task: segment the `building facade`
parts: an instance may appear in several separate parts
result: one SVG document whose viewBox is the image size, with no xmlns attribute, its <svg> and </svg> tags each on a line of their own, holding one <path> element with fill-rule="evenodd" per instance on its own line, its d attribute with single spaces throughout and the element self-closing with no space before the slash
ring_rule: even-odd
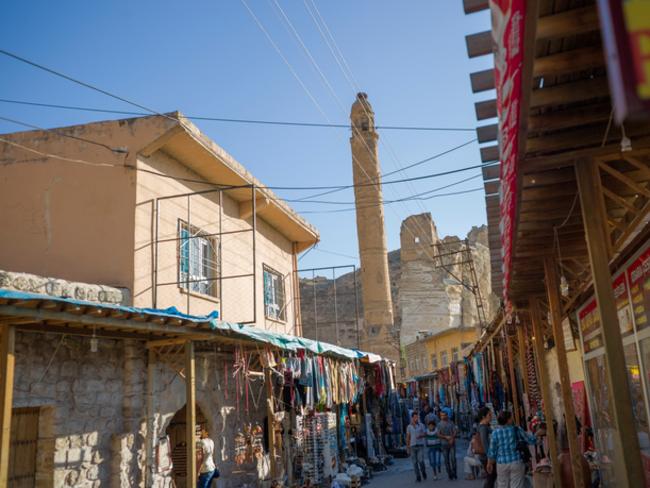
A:
<svg viewBox="0 0 650 488">
<path fill-rule="evenodd" d="M 223 474 L 220 487 L 256 486 L 269 475 L 269 459 L 237 460 L 236 436 L 248 426 L 262 425 L 270 410 L 259 397 L 266 389 L 264 378 L 239 374 L 245 383 L 237 385 L 233 371 L 253 357 L 247 345 L 231 340 L 215 341 L 210 322 L 217 318 L 242 327 L 301 335 L 294 268 L 297 254 L 318 242 L 318 232 L 180 114 L 176 114 L 94 123 L 59 129 L 2 135 L 0 181 L 0 224 L 10 239 L 0 239 L 0 389 L 5 400 L 0 411 L 3 429 L 0 463 L 0 480 L 8 479 L 8 486 L 69 487 L 154 487 L 185 486 L 190 458 L 188 444 L 196 425 L 207 427 L 216 444 L 215 459 Z M 252 402 L 244 401 L 243 384 L 254 393 Z"/>
</svg>

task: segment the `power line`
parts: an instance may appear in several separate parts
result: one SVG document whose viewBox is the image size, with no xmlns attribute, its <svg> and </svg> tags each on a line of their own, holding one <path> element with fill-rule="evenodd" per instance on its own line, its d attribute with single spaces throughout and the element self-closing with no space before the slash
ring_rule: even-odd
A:
<svg viewBox="0 0 650 488">
<path fill-rule="evenodd" d="M 301 214 L 317 214 L 340 213 L 355 211 L 358 207 L 349 207 L 351 208 L 330 210 L 296 211 Z M 471 189 L 454 192 L 444 193 L 433 195 L 425 199 L 428 200 L 435 198 L 465 194 L 484 190 L 483 186 Z"/>
<path fill-rule="evenodd" d="M 325 123 L 275 120 L 230 118 L 209 116 L 189 115 L 182 115 L 189 120 L 247 124 L 285 126 L 315 128 L 341 128 L 350 129 L 350 124 Z M 151 115 L 151 112 L 143 112 L 119 110 L 91 107 L 57 104 L 0 98 L 0 103 L 5 103 L 68 110 L 121 115 L 144 116 Z M 476 129 L 471 128 L 451 127 L 409 126 L 381 125 L 375 128 L 381 130 L 424 131 L 459 132 L 472 132 Z"/>
<path fill-rule="evenodd" d="M 250 187 L 250 184 L 242 185 L 222 185 L 201 180 L 159 173 L 155 171 L 121 164 L 96 162 L 66 157 L 37 150 L 19 143 L 0 137 L 0 142 L 8 144 L 39 155 L 70 162 L 96 166 L 124 168 L 151 174 L 157 176 L 192 183 L 200 184 L 224 190 Z M 447 171 L 403 179 L 385 181 L 381 184 L 386 185 L 403 183 L 407 181 L 419 181 L 449 175 L 474 169 L 482 168 L 489 164 L 480 164 Z M 298 191 L 307 190 L 319 190 L 335 188 L 340 189 L 374 185 L 374 183 L 362 183 L 357 184 L 338 186 L 274 186 L 256 185 L 259 189 L 278 190 L 294 190 Z M 280 200 L 295 203 L 310 203 L 299 199 L 278 199 Z"/>
</svg>

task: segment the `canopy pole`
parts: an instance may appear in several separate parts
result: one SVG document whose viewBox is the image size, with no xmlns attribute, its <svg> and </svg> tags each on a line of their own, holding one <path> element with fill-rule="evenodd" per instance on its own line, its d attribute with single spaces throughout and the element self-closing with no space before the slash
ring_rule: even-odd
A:
<svg viewBox="0 0 650 488">
<path fill-rule="evenodd" d="M 557 264 L 554 257 L 545 257 L 544 262 L 545 278 L 554 339 L 557 354 L 562 398 L 565 414 L 565 424 L 575 488 L 584 486 L 582 466 L 582 454 L 579 446 L 574 405 L 563 330 L 562 325 L 562 307 L 557 269 Z"/>
<path fill-rule="evenodd" d="M 609 398 L 613 415 L 615 455 L 615 470 L 620 486 L 644 486 L 645 481 L 640 456 L 640 451 L 637 434 L 634 424 L 633 403 L 630 394 L 626 369 L 624 352 L 612 284 L 612 278 L 609 267 L 609 245 L 608 224 L 600 192 L 601 184 L 597 163 L 589 159 L 583 159 L 575 163 L 575 169 L 578 186 L 583 221 L 595 296 L 598 304 L 606 361 L 606 372 L 609 385 Z"/>
<path fill-rule="evenodd" d="M 508 364 L 510 379 L 511 398 L 512 398 L 515 422 L 517 425 L 521 425 L 520 408 L 517 387 L 515 374 L 513 352 L 512 339 L 506 330 L 506 342 L 508 358 Z"/>
<path fill-rule="evenodd" d="M 533 334 L 532 341 L 534 346 L 538 372 L 540 379 L 544 414 L 547 428 L 546 429 L 549 455 L 551 462 L 555 487 L 562 487 L 560 472 L 559 459 L 555 432 L 553 426 L 553 422 L 552 399 L 549 375 L 544 352 L 544 340 L 545 336 L 543 326 L 541 320 L 540 306 L 537 298 L 531 298 L 529 301 L 531 319 L 533 327 Z"/>
<path fill-rule="evenodd" d="M 0 437 L 0 488 L 8 488 L 8 476 L 12 410 L 15 357 L 15 327 L 11 325 L 5 325 L 2 329 L 0 336 L 0 393 L 1 397 L 0 402 L 0 422 L 1 426 Z"/>
<path fill-rule="evenodd" d="M 195 374 L 195 358 L 194 343 L 188 340 L 185 344 L 185 370 L 186 392 L 186 452 L 187 462 L 186 487 L 195 487 L 197 483 L 196 434 L 196 392 L 195 385 L 196 381 Z"/>
</svg>

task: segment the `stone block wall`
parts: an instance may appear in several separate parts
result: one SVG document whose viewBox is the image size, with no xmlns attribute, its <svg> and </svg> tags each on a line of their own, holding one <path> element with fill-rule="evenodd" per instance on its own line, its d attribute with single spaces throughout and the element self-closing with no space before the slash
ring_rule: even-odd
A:
<svg viewBox="0 0 650 488">
<path fill-rule="evenodd" d="M 153 364 L 153 413 L 154 441 L 151 452 L 147 453 L 147 352 L 143 341 L 100 339 L 98 352 L 90 353 L 90 339 L 77 337 L 19 331 L 16 336 L 16 368 L 13 407 L 40 407 L 36 487 L 60 488 L 137 487 L 152 486 L 158 488 L 171 486 L 171 476 L 157 473 L 154 465 L 151 478 L 147 474 L 147 456 L 153 456 L 158 439 L 165 436 L 170 421 L 185 404 L 185 381 L 176 368 L 157 358 Z M 260 378 L 249 385 L 248 408 L 244 388 L 238 401 L 232 376 L 232 355 L 220 352 L 217 346 L 209 346 L 209 350 L 196 350 L 196 386 L 197 406 L 205 417 L 215 445 L 215 460 L 222 474 L 219 488 L 257 486 L 259 473 L 264 473 L 263 463 L 236 465 L 234 461 L 234 436 L 245 422 L 259 422 L 262 426 L 266 411 L 266 391 Z"/>
</svg>

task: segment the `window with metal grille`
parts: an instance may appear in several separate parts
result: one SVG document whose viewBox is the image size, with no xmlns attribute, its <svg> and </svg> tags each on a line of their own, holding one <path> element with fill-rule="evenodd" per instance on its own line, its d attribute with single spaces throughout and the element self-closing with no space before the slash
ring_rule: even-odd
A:
<svg viewBox="0 0 650 488">
<path fill-rule="evenodd" d="M 457 362 L 459 359 L 459 351 L 457 347 L 453 347 L 455 348 L 452 348 L 452 362 Z"/>
<path fill-rule="evenodd" d="M 442 367 L 447 367 L 449 363 L 448 362 L 448 355 L 447 351 L 444 351 L 440 353 L 441 359 L 441 363 Z"/>
<path fill-rule="evenodd" d="M 216 240 L 194 226 L 188 226 L 186 222 L 179 221 L 179 240 L 180 244 L 179 261 L 179 283 L 182 289 L 218 298 L 218 258 Z"/>
<path fill-rule="evenodd" d="M 438 361 L 437 356 L 436 354 L 432 354 L 431 357 L 431 369 L 434 370 L 438 369 Z"/>
<path fill-rule="evenodd" d="M 276 271 L 265 265 L 263 269 L 264 295 L 264 302 L 265 316 L 270 319 L 280 321 L 286 321 L 285 301 L 284 280 L 282 275 Z"/>
</svg>

